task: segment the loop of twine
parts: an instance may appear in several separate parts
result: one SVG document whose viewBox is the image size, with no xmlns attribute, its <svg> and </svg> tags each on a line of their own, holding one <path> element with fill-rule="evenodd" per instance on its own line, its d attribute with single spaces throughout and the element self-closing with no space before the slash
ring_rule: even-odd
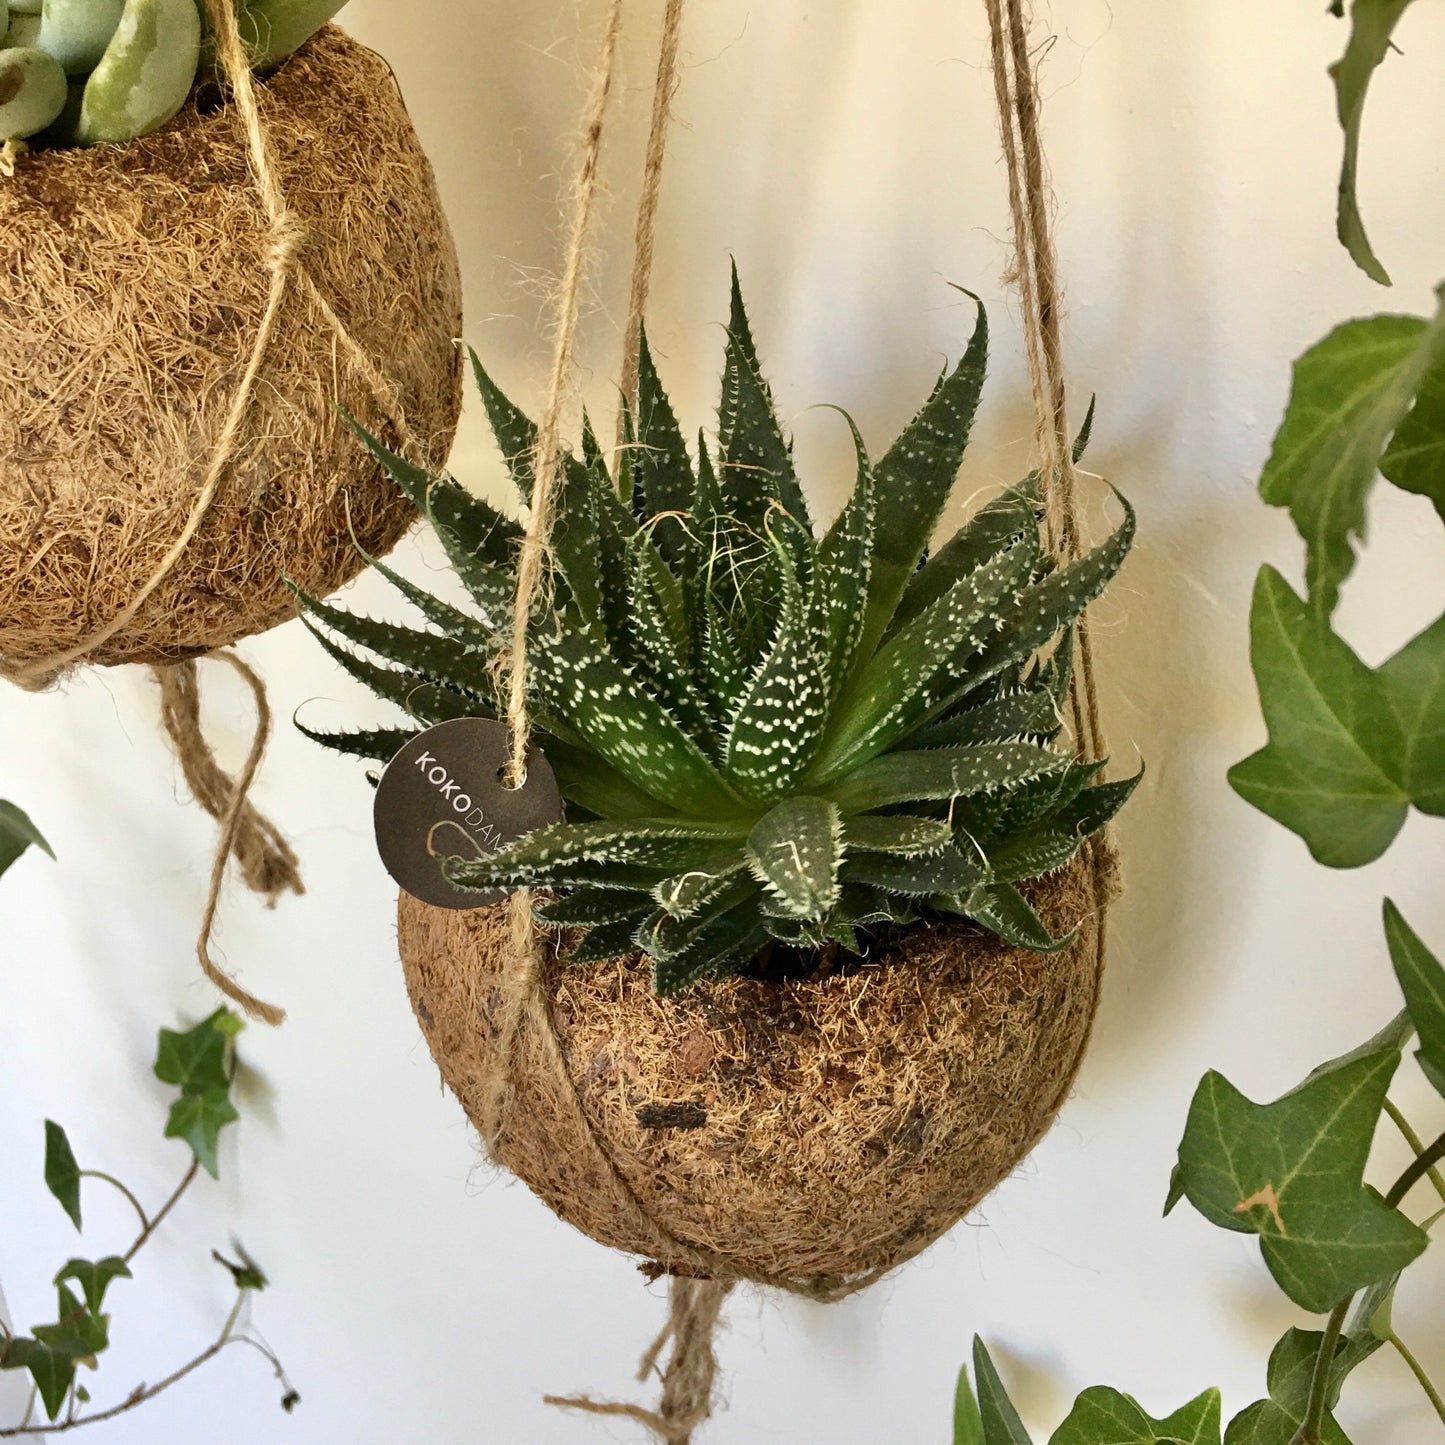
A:
<svg viewBox="0 0 1445 1445">
<path fill-rule="evenodd" d="M 233 667 L 251 689 L 257 710 L 257 725 L 246 761 L 234 779 L 223 771 L 206 741 L 201 725 L 197 662 L 193 661 L 152 669 L 161 689 L 163 726 L 174 747 L 184 775 L 196 801 L 221 824 L 221 834 L 212 868 L 196 953 L 203 973 L 219 990 L 251 1016 L 274 1026 L 284 1021 L 285 1012 L 245 990 L 212 960 L 210 943 L 228 860 L 233 854 L 247 884 L 274 905 L 282 892 L 305 893 L 296 856 L 280 832 L 247 799 L 271 731 L 271 713 L 264 684 L 258 675 L 232 651 L 217 651 L 208 655 Z"/>
<path fill-rule="evenodd" d="M 637 1376 L 640 1383 L 653 1375 L 663 1349 L 671 1342 L 670 1358 L 662 1374 L 662 1396 L 657 1411 L 629 1403 L 598 1401 L 588 1396 L 544 1396 L 546 1404 L 600 1416 L 626 1417 L 641 1423 L 667 1445 L 689 1445 L 694 1431 L 709 1417 L 717 1368 L 714 1340 L 722 1307 L 734 1285 L 722 1281 L 675 1278 L 671 1283 L 669 1321 L 642 1359 Z"/>
</svg>

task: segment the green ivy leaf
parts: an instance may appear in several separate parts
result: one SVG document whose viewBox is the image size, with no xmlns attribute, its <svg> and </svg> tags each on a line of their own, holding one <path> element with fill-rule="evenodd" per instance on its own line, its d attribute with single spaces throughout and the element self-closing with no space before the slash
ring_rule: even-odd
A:
<svg viewBox="0 0 1445 1445">
<path fill-rule="evenodd" d="M 1403 917 L 1392 901 L 1386 900 L 1384 907 L 1385 932 L 1394 968 L 1405 997 L 1410 1020 L 1419 1037 L 1421 1046 L 1417 1056 L 1422 1070 L 1440 1094 L 1445 1094 L 1445 969 Z"/>
<path fill-rule="evenodd" d="M 132 1278 L 132 1273 L 125 1261 L 118 1256 L 109 1256 L 94 1262 L 73 1257 L 56 1275 L 53 1283 L 60 1287 L 67 1280 L 74 1280 L 82 1289 L 89 1312 L 99 1315 L 107 1288 L 116 1278 Z"/>
<path fill-rule="evenodd" d="M 44 1173 L 46 1185 L 65 1210 L 78 1230 L 82 1228 L 80 1192 L 80 1170 L 64 1130 L 59 1124 L 47 1120 L 45 1124 L 46 1143 Z"/>
<path fill-rule="evenodd" d="M 1265 566 L 1258 577 L 1251 614 L 1252 660 L 1270 740 L 1267 746 L 1230 770 L 1229 781 L 1244 799 L 1301 836 L 1318 862 L 1335 867 L 1359 866 L 1378 858 L 1395 838 L 1407 815 L 1410 798 L 1402 777 L 1404 737 L 1381 680 L 1294 592 L 1278 572 Z"/>
<path fill-rule="evenodd" d="M 1304 1420 L 1316 1363 L 1324 1337 L 1322 1333 L 1290 1329 L 1276 1345 L 1270 1356 L 1267 1373 L 1268 1398 L 1254 1403 L 1231 1421 L 1223 1445 L 1290 1445 Z M 1320 1445 L 1351 1445 L 1330 1411 L 1337 1404 L 1344 1379 L 1356 1366 L 1371 1355 L 1379 1344 L 1342 1336 L 1336 1348 Z"/>
<path fill-rule="evenodd" d="M 0 875 L 4 874 L 31 846 L 36 846 L 54 858 L 52 848 L 25 812 L 11 802 L 0 800 Z"/>
<path fill-rule="evenodd" d="M 57 1291 L 58 1301 L 57 1323 L 36 1327 L 32 1331 L 38 1341 L 60 1350 L 73 1351 L 75 1361 L 96 1368 L 98 1355 L 109 1347 L 108 1315 L 91 1312 L 65 1283 L 59 1283 Z"/>
<path fill-rule="evenodd" d="M 154 1072 L 161 1081 L 179 1087 L 186 1093 L 199 1093 L 214 1089 L 227 1089 L 229 1084 L 226 1065 L 226 1047 L 231 1035 L 221 1021 L 228 1011 L 221 1009 L 191 1029 L 183 1032 L 163 1028 L 159 1030 L 159 1040 Z"/>
<path fill-rule="evenodd" d="M 1431 498 L 1441 518 L 1445 521 L 1445 365 L 1437 364 L 1426 373 L 1417 390 L 1414 406 L 1396 431 L 1380 462 L 1381 473 L 1389 481 L 1403 490 Z"/>
<path fill-rule="evenodd" d="M 1339 239 L 1360 269 L 1376 281 L 1387 286 L 1391 280 L 1369 243 L 1361 216 L 1356 191 L 1359 142 L 1366 95 L 1375 71 L 1389 53 L 1393 29 L 1412 0 L 1354 0 L 1351 10 L 1351 36 L 1343 57 L 1328 70 L 1336 88 L 1337 110 L 1345 141 L 1340 179 L 1337 226 Z"/>
<path fill-rule="evenodd" d="M 1403 647 L 1377 671 L 1385 696 L 1397 719 L 1401 734 L 1400 777 L 1414 805 L 1425 813 L 1445 816 L 1445 617 L 1441 618 Z"/>
<path fill-rule="evenodd" d="M 217 1145 L 221 1129 L 241 1117 L 230 1100 L 228 1086 L 184 1093 L 172 1106 L 164 1132 L 165 1137 L 183 1139 L 190 1147 L 196 1158 L 213 1178 L 219 1178 Z"/>
<path fill-rule="evenodd" d="M 1260 1235 L 1265 1262 L 1282 1290 L 1302 1308 L 1322 1314 L 1347 1296 L 1405 1266 L 1427 1247 L 1424 1233 L 1363 1184 L 1363 1172 L 1388 1085 L 1399 1063 L 1399 1050 L 1389 1049 L 1355 1058 L 1316 1074 L 1276 1102 L 1262 1106 L 1247 1099 L 1216 1071 L 1206 1075 L 1195 1094 L 1179 1152 L 1180 1182 L 1193 1206 L 1219 1227 Z"/>
<path fill-rule="evenodd" d="M 1399 315 L 1382 315 L 1345 322 L 1295 362 L 1290 400 L 1260 482 L 1260 493 L 1269 504 L 1288 507 L 1308 550 L 1307 576 L 1311 606 L 1319 618 L 1328 617 L 1337 603 L 1339 586 L 1355 566 L 1352 539 L 1363 534 L 1365 503 L 1387 441 L 1404 418 L 1426 374 L 1445 359 L 1445 310 L 1443 306 L 1431 320 Z"/>
<path fill-rule="evenodd" d="M 1106 1387 L 1093 1387 L 1079 1394 L 1070 1413 L 1050 1439 L 1050 1445 L 1221 1445 L 1221 1393 L 1216 1389 L 1208 1390 L 1163 1421 L 1154 1419 L 1131 1397 Z"/>
<path fill-rule="evenodd" d="M 36 1338 L 21 1336 L 10 1340 L 0 1361 L 0 1370 L 24 1369 L 30 1373 L 48 1417 L 53 1422 L 62 1408 L 75 1376 L 76 1360 L 84 1352 L 80 1341 L 70 1338 L 53 1344 Z"/>
<path fill-rule="evenodd" d="M 1033 1445 L 1012 1403 L 981 1338 L 975 1335 L 973 1346 L 973 1364 L 985 1445 Z"/>
</svg>

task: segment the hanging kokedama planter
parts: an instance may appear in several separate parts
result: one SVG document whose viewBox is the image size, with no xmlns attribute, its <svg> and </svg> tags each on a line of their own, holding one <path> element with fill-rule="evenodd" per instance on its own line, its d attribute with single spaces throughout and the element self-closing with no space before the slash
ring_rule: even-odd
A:
<svg viewBox="0 0 1445 1445">
<path fill-rule="evenodd" d="M 526 509 L 524 527 L 362 434 L 408 498 L 426 511 L 473 605 L 458 609 L 381 567 L 426 620 L 427 630 L 373 622 L 299 594 L 310 627 L 345 670 L 408 713 L 408 727 L 311 737 L 338 750 L 389 763 L 375 799 L 379 846 L 403 888 L 398 932 L 411 1000 L 438 1065 L 490 1150 L 565 1220 L 673 1278 L 670 1359 L 659 1412 L 582 1400 L 553 1402 L 638 1418 L 665 1440 L 684 1443 L 710 1410 L 711 1333 L 727 1288 L 742 1279 L 831 1300 L 863 1287 L 936 1240 L 1014 1169 L 1050 1124 L 1076 1072 L 1097 1005 L 1115 864 L 1104 831 L 1138 780 L 1106 782 L 1085 610 L 1111 581 L 1133 543 L 1133 512 L 1093 551 L 1082 544 L 1073 465 L 1088 436 L 1068 437 L 1054 269 L 1023 9 L 988 0 L 1040 446 L 1040 469 L 935 544 L 985 380 L 987 318 L 896 441 L 872 461 L 858 432 L 854 491 L 831 529 L 816 528 L 762 374 L 735 276 L 716 445 L 686 443 L 641 331 L 681 0 L 668 1 L 641 207 L 616 466 L 584 420 L 580 457 L 560 444 L 580 286 L 622 0 L 613 0 L 583 142 L 547 401 L 536 427 L 475 367 L 490 422 Z"/>
<path fill-rule="evenodd" d="M 360 569 L 351 534 L 372 553 L 389 549 L 415 512 L 352 442 L 336 407 L 342 402 L 414 456 L 443 462 L 459 411 L 460 289 L 456 257 L 429 168 L 386 62 L 330 27 L 313 37 L 254 89 L 256 109 L 221 98 L 193 0 L 84 4 L 46 6 L 45 18 L 15 13 L 0 76 L 40 87 L 67 49 L 43 28 L 78 12 L 82 32 L 108 17 L 104 36 L 70 64 L 72 106 L 9 162 L 0 193 L 0 657 L 13 677 L 32 665 L 37 680 L 69 663 L 169 662 L 198 655 L 274 625 L 293 613 L 286 577 L 324 595 Z M 260 62 L 258 33 L 284 51 L 338 7 L 334 0 L 259 0 L 237 9 L 241 35 Z M 10 138 L 33 133 L 0 104 L 0 126 Z"/>
<path fill-rule="evenodd" d="M 547 941 L 546 1019 L 529 1019 L 514 1048 L 515 1095 L 492 1152 L 565 1220 L 604 1244 L 656 1261 L 663 1269 L 751 1278 L 827 1293 L 895 1267 L 938 1239 L 1010 1173 L 1051 1124 L 1078 1065 L 1097 1001 L 1093 900 L 1086 868 L 1076 863 L 1032 892 L 1045 920 L 1060 929 L 1083 925 L 1070 947 L 1047 956 L 1011 945 L 961 920 L 878 930 L 861 960 L 793 979 L 735 977 L 660 1000 L 641 957 L 574 964 L 562 938 Z M 451 913 L 402 897 L 399 944 L 414 1007 L 442 1076 L 474 1121 L 484 1126 L 499 1058 L 503 975 L 514 945 L 505 907 Z M 566 1071 L 557 1071 L 542 1027 L 554 1028 Z M 618 1172 L 598 1168 L 596 1136 Z"/>
<path fill-rule="evenodd" d="M 403 584 L 438 632 L 381 627 L 303 595 L 305 609 L 349 671 L 434 729 L 322 739 L 393 763 L 377 800 L 383 845 L 391 852 L 395 789 L 424 799 L 408 820 L 421 857 L 463 910 L 485 890 L 538 890 L 545 953 L 517 1013 L 515 939 L 505 906 L 458 913 L 403 900 L 400 944 L 414 1003 L 441 1070 L 499 1157 L 564 1217 L 602 1241 L 676 1266 L 827 1292 L 900 1263 L 950 1227 L 1011 1171 L 1051 1121 L 1079 1059 L 1097 998 L 1096 883 L 1077 855 L 1126 800 L 1135 782 L 1096 783 L 1099 766 L 1058 741 L 1071 677 L 1071 627 L 1118 569 L 1132 539 L 1132 516 L 1097 550 L 1061 565 L 1043 548 L 1038 478 L 1005 492 L 923 561 L 961 461 L 985 373 L 983 315 L 965 355 L 876 465 L 861 450 L 855 492 L 827 536 L 817 536 L 758 362 L 735 279 L 717 450 L 690 456 L 643 339 L 637 411 L 625 414 L 622 471 L 615 482 L 590 435 L 584 459 L 566 458 L 553 537 L 554 588 L 531 608 L 527 707 L 569 816 L 498 849 L 499 756 L 450 748 L 451 717 L 495 717 L 506 705 L 494 682 L 516 582 L 518 528 L 483 503 L 370 444 L 414 501 L 427 508 L 478 612 L 461 613 Z M 478 367 L 482 398 L 520 491 L 532 496 L 536 431 Z M 350 641 L 398 666 L 382 670 L 346 649 Z"/>
</svg>

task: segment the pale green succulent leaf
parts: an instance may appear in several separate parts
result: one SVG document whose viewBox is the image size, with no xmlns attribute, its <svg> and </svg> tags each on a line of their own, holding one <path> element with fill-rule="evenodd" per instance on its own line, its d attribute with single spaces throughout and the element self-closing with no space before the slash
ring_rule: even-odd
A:
<svg viewBox="0 0 1445 1445">
<path fill-rule="evenodd" d="M 651 914 L 645 899 L 643 908 L 630 914 L 592 926 L 579 943 L 569 949 L 567 959 L 569 965 L 581 965 L 630 955 L 639 951 L 636 936 Z"/>
<path fill-rule="evenodd" d="M 471 644 L 450 636 L 418 630 L 356 614 L 324 604 L 292 585 L 291 589 L 304 612 L 343 638 L 430 681 L 482 701 L 490 691 L 489 658 Z"/>
<path fill-rule="evenodd" d="M 297 719 L 293 719 L 294 726 L 311 741 L 341 754 L 387 763 L 410 741 L 420 734 L 420 729 L 394 729 L 319 731 L 311 729 Z"/>
<path fill-rule="evenodd" d="M 755 956 L 768 937 L 768 930 L 759 922 L 757 907 L 744 903 L 698 928 L 686 945 L 661 958 L 653 954 L 654 989 L 662 997 L 675 996 L 703 976 L 721 976 Z"/>
<path fill-rule="evenodd" d="M 640 788 L 603 760 L 579 739 L 558 737 L 558 724 L 550 718 L 538 718 L 547 735 L 540 741 L 562 793 L 567 801 L 602 818 L 624 821 L 674 815 L 676 811 Z"/>
<path fill-rule="evenodd" d="M 863 440 L 852 417 L 839 409 L 851 430 L 857 459 L 857 475 L 852 495 L 818 549 L 818 587 L 815 601 L 819 630 L 826 639 L 824 654 L 830 701 L 835 698 L 850 670 L 863 625 L 864 611 L 859 601 L 867 595 L 877 519 L 877 489 Z"/>
<path fill-rule="evenodd" d="M 842 817 L 836 804 L 822 798 L 804 796 L 791 798 L 773 807 L 754 826 L 747 837 L 747 850 L 754 876 L 764 885 L 785 916 L 814 921 L 821 920 L 837 900 L 839 892 L 839 870 L 844 850 Z"/>
<path fill-rule="evenodd" d="M 659 550 L 668 563 L 678 563 L 687 540 L 681 517 L 689 512 L 694 501 L 695 480 L 683 435 L 670 402 L 662 388 L 644 326 L 640 336 L 638 374 L 638 408 L 636 438 L 631 455 L 634 500 L 641 518 L 662 518 L 654 525 L 654 539 Z"/>
<path fill-rule="evenodd" d="M 726 866 L 714 869 L 697 869 L 665 878 L 652 889 L 652 899 L 663 912 L 683 918 L 693 918 L 710 908 L 725 890 L 732 888 L 750 868 L 749 858 L 745 855 Z"/>
<path fill-rule="evenodd" d="M 601 820 L 593 822 L 565 823 L 541 829 L 481 859 L 449 858 L 441 865 L 444 876 L 460 888 L 479 890 L 526 888 L 563 889 L 580 886 L 649 892 L 665 876 L 692 869 L 709 869 L 740 849 L 743 840 L 679 820 L 633 820 L 623 825 Z"/>
<path fill-rule="evenodd" d="M 967 855 L 951 844 L 926 855 L 905 857 L 885 852 L 849 851 L 844 861 L 842 876 L 846 882 L 865 884 L 898 896 L 931 900 L 946 895 L 965 895 L 986 880 L 986 871 L 981 861 Z M 944 911 L 965 912 L 962 905 Z"/>
<path fill-rule="evenodd" d="M 540 921 L 553 927 L 590 927 L 626 919 L 634 919 L 650 910 L 652 905 L 648 895 L 640 892 L 581 888 L 560 897 L 549 897 L 533 903 L 533 914 Z"/>
<path fill-rule="evenodd" d="M 513 550 L 521 535 L 521 527 L 480 498 L 474 496 L 448 477 L 436 477 L 388 448 L 342 407 L 342 418 L 417 510 L 430 516 L 435 525 L 447 527 L 464 551 L 502 570 L 512 562 Z"/>
<path fill-rule="evenodd" d="M 990 877 L 993 881 L 1012 883 L 1040 877 L 1053 872 L 1067 864 L 1077 853 L 1083 841 L 1081 836 L 1070 831 L 1039 828 L 1025 834 L 1012 835 L 985 849 L 988 860 Z"/>
</svg>

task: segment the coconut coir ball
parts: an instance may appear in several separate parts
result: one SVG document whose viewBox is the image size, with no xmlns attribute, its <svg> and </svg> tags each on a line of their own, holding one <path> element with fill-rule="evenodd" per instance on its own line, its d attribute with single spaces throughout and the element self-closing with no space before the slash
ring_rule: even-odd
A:
<svg viewBox="0 0 1445 1445">
<path fill-rule="evenodd" d="M 242 124 L 234 106 L 207 105 L 202 93 L 163 131 L 127 145 L 31 153 L 0 186 L 0 656 L 15 663 L 53 657 L 119 613 L 156 569 L 190 514 L 253 346 L 268 295 L 270 228 L 249 168 Z M 431 171 L 385 61 L 328 27 L 257 89 L 282 191 L 305 235 L 298 261 L 396 391 L 411 435 L 431 463 L 444 462 L 460 408 L 460 283 L 456 255 Z M 133 622 L 86 660 L 104 663 L 173 661 L 230 643 L 295 614 L 283 577 L 324 596 L 361 570 L 347 520 L 368 552 L 388 550 L 414 514 L 344 424 L 338 402 L 396 446 L 399 439 L 328 325 L 292 280 L 235 456 L 197 535 Z"/>
<path fill-rule="evenodd" d="M 1081 926 L 1072 947 L 1051 957 L 1016 949 L 961 919 L 892 930 L 860 962 L 824 975 L 777 982 L 737 977 L 700 985 L 675 1000 L 655 998 L 644 959 L 570 965 L 560 933 L 543 933 L 551 957 L 543 983 L 566 1069 L 560 1078 L 535 1030 L 524 1030 L 517 1057 L 516 1092 L 494 1153 L 562 1217 L 605 1245 L 688 1268 L 622 1199 L 580 1126 L 572 1093 L 642 1209 L 669 1235 L 714 1260 L 717 1272 L 823 1288 L 900 1264 L 941 1236 L 1010 1173 L 1049 1127 L 1075 1075 L 1097 1003 L 1096 923 L 1088 864 L 1078 862 L 1033 889 L 1039 911 L 1057 932 Z M 399 913 L 401 952 L 413 1005 L 444 1080 L 479 1127 L 495 1055 L 501 976 L 512 943 L 506 904 L 465 913 L 433 909 L 403 895 Z"/>
</svg>

